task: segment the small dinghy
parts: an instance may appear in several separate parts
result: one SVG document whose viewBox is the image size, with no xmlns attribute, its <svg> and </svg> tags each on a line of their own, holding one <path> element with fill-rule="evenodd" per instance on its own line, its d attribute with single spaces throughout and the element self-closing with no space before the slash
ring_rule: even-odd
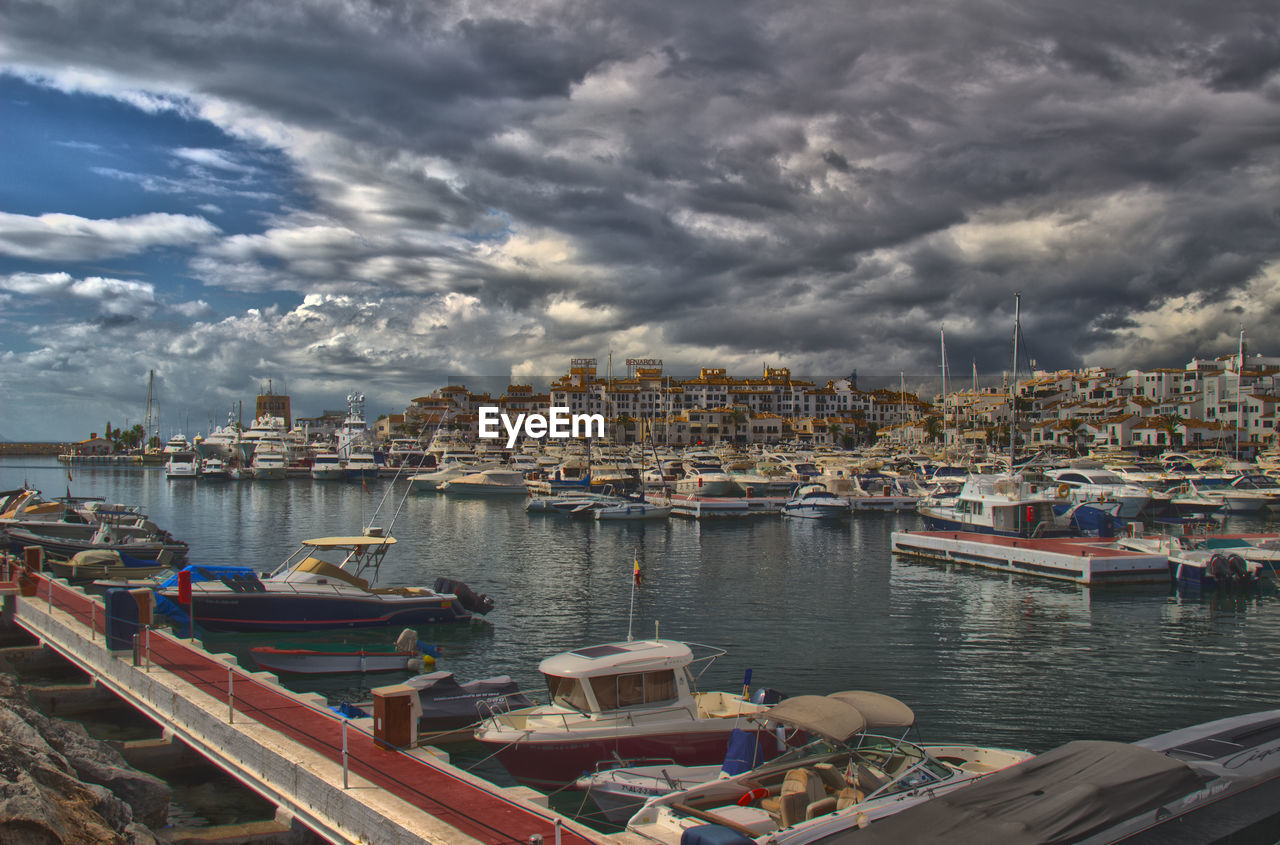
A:
<svg viewBox="0 0 1280 845">
<path fill-rule="evenodd" d="M 414 629 L 404 629 L 390 649 L 378 648 L 367 643 L 337 643 L 318 648 L 300 645 L 260 646 L 249 649 L 253 658 L 261 669 L 278 673 L 314 674 L 398 671 L 417 671 L 432 666 L 439 655 L 438 649 L 419 640 Z"/>
</svg>

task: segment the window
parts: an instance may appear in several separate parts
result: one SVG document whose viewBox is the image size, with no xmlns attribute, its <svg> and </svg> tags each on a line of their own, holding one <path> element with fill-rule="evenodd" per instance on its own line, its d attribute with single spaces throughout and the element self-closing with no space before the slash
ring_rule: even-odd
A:
<svg viewBox="0 0 1280 845">
<path fill-rule="evenodd" d="M 602 711 L 634 706 L 676 700 L 676 691 L 674 671 L 669 670 L 627 674 L 594 678 L 591 681 L 593 691 Z"/>
<path fill-rule="evenodd" d="M 585 691 L 577 679 L 546 675 L 549 692 L 553 703 L 583 711 L 589 710 L 589 705 L 586 698 Z"/>
</svg>

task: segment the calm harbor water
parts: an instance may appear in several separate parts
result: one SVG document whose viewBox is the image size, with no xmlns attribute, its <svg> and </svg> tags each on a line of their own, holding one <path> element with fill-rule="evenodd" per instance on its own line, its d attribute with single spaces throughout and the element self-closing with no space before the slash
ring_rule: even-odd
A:
<svg viewBox="0 0 1280 845">
<path fill-rule="evenodd" d="M 462 499 L 432 493 L 404 496 L 405 482 L 379 478 L 366 494 L 359 485 L 298 479 L 276 482 L 170 481 L 157 469 L 76 466 L 70 470 L 50 459 L 0 460 L 0 490 L 30 484 L 53 496 L 65 492 L 139 505 L 160 525 L 190 544 L 191 562 L 273 568 L 305 538 L 358 532 L 382 502 L 377 521 L 400 541 L 385 562 L 379 584 L 431 584 L 438 575 L 453 576 L 494 597 L 498 607 L 481 623 L 425 629 L 423 636 L 444 648 L 438 667 L 468 679 L 506 673 L 545 698 L 536 663 L 554 652 L 628 636 L 632 562 L 638 555 L 645 579 L 634 595 L 633 632 L 708 644 L 728 650 L 700 680 L 703 689 L 738 689 L 749 667 L 754 684 L 797 694 L 861 688 L 897 695 L 914 707 L 925 739 L 967 741 L 1040 751 L 1079 737 L 1130 741 L 1214 718 L 1280 707 L 1280 599 L 1274 594 L 1181 596 L 1161 587 L 1089 589 L 1043 581 L 893 558 L 888 551 L 892 531 L 920 527 L 918 517 L 860 514 L 838 525 L 769 518 L 700 523 L 683 519 L 649 525 L 571 521 L 557 515 L 526 515 L 522 500 Z M 365 694 L 359 677 L 289 682 L 337 699 Z M 205 641 L 212 649 L 240 654 L 269 638 L 225 634 Z M 1233 530 L 1280 529 L 1280 515 L 1231 522 Z M 397 632 L 363 632 L 372 641 L 392 640 Z M 395 682 L 373 675 L 372 685 Z"/>
</svg>

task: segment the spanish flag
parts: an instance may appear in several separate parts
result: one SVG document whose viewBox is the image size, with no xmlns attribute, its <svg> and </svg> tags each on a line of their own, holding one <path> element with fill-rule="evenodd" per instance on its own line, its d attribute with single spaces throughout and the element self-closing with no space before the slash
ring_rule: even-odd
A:
<svg viewBox="0 0 1280 845">
<path fill-rule="evenodd" d="M 637 587 L 642 584 L 642 576 L 637 554 L 634 563 L 634 583 Z"/>
</svg>

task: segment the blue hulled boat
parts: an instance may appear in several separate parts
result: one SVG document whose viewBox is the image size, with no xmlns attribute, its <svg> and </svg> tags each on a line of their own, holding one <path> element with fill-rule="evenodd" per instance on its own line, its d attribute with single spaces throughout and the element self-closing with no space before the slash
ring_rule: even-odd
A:
<svg viewBox="0 0 1280 845">
<path fill-rule="evenodd" d="M 181 573 L 158 588 L 161 609 L 171 616 L 193 617 L 196 624 L 210 631 L 289 631 L 388 626 L 415 626 L 432 623 L 469 621 L 475 613 L 487 613 L 493 601 L 455 580 L 438 579 L 434 588 L 416 587 L 375 588 L 371 585 L 385 552 L 397 541 L 390 537 L 362 535 L 308 540 L 270 575 L 260 577 L 246 567 L 188 567 L 189 590 L 182 587 Z"/>
</svg>

